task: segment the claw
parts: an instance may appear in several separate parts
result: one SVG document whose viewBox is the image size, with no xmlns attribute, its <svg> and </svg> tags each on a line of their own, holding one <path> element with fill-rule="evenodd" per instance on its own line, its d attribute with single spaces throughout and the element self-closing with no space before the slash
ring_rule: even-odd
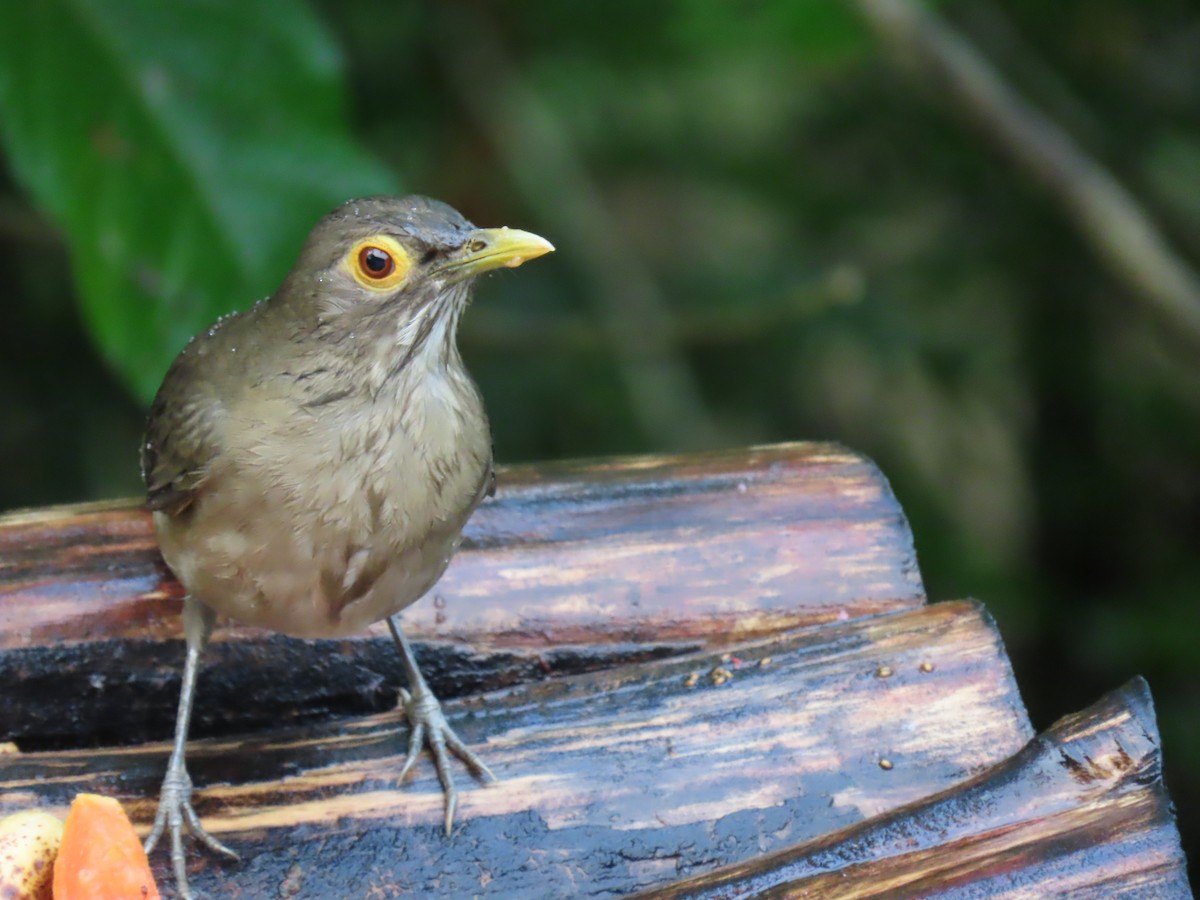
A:
<svg viewBox="0 0 1200 900">
<path fill-rule="evenodd" d="M 400 698 L 411 728 L 406 758 L 398 777 L 402 780 L 414 765 L 424 744 L 429 745 L 445 797 L 445 827 L 447 835 L 451 834 L 458 798 L 451 771 L 448 750 L 461 758 L 475 776 L 486 783 L 497 781 L 496 777 L 488 768 L 459 738 L 448 723 L 437 699 L 427 685 L 421 673 L 411 646 L 400 628 L 396 616 L 387 619 L 392 636 L 400 652 L 410 690 L 400 688 Z"/>
<path fill-rule="evenodd" d="M 236 860 L 240 859 L 239 855 L 211 835 L 203 826 L 191 803 L 192 785 L 190 777 L 182 763 L 172 760 L 163 783 L 159 804 L 152 829 L 144 844 L 144 852 L 149 855 L 165 832 L 169 832 L 171 841 L 170 854 L 180 900 L 192 900 L 193 896 L 188 885 L 183 838 L 184 828 L 211 850 Z"/>
<path fill-rule="evenodd" d="M 423 744 L 429 746 L 445 797 L 445 828 L 447 835 L 451 834 L 458 801 L 458 796 L 450 765 L 450 753 L 458 756 L 475 776 L 486 783 L 497 781 L 496 777 L 477 755 L 469 749 L 453 730 L 446 719 L 436 698 L 424 684 L 419 683 L 412 694 L 402 688 L 401 700 L 411 728 L 406 758 L 398 777 L 403 780 L 418 759 Z"/>
<path fill-rule="evenodd" d="M 398 780 L 403 780 L 411 770 L 419 757 L 425 739 L 425 727 L 422 723 L 412 724 L 405 761 L 398 775 Z"/>
</svg>

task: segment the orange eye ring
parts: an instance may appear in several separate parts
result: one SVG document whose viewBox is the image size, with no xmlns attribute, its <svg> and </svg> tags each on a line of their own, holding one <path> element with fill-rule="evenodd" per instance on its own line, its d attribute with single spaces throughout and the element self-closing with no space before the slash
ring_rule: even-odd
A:
<svg viewBox="0 0 1200 900">
<path fill-rule="evenodd" d="M 393 238 L 385 234 L 377 234 L 359 241 L 350 249 L 345 258 L 345 265 L 358 284 L 373 291 L 392 290 L 404 280 L 413 264 L 406 250 Z"/>
<path fill-rule="evenodd" d="M 394 259 L 388 251 L 375 245 L 367 245 L 360 249 L 358 255 L 358 267 L 363 277 L 375 280 L 383 280 L 393 273 L 396 267 Z"/>
</svg>

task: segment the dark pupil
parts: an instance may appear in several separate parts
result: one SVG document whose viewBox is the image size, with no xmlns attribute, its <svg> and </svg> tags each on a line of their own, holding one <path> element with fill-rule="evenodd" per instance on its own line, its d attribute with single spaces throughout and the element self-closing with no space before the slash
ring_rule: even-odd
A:
<svg viewBox="0 0 1200 900">
<path fill-rule="evenodd" d="M 385 273 L 391 263 L 390 256 L 384 251 L 377 248 L 369 248 L 364 254 L 364 261 L 366 269 L 374 274 L 381 274 Z"/>
</svg>

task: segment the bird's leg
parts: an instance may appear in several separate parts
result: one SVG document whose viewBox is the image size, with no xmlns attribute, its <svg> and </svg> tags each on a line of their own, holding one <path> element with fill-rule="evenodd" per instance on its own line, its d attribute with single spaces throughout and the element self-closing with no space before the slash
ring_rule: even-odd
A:
<svg viewBox="0 0 1200 900">
<path fill-rule="evenodd" d="M 495 781 L 496 777 L 477 755 L 466 746 L 449 725 L 436 698 L 428 686 L 418 667 L 412 648 L 394 617 L 388 617 L 388 624 L 401 655 L 409 684 L 409 690 L 401 689 L 401 698 L 411 728 L 406 759 L 398 777 L 403 779 L 415 763 L 425 742 L 429 745 L 445 796 L 445 830 L 450 835 L 457 804 L 457 794 L 450 768 L 448 750 L 457 755 L 477 777 L 486 782 Z"/>
<path fill-rule="evenodd" d="M 183 618 L 187 650 L 176 723 L 173 749 L 163 783 L 158 809 L 152 829 L 143 847 L 148 855 L 165 831 L 169 831 L 171 842 L 171 857 L 179 895 L 184 900 L 192 900 L 188 885 L 183 844 L 184 825 L 198 840 L 214 851 L 238 859 L 238 855 L 207 832 L 203 827 L 191 803 L 192 783 L 186 768 L 185 751 L 200 657 L 208 642 L 215 620 L 215 613 L 207 606 L 188 596 L 184 603 Z"/>
</svg>

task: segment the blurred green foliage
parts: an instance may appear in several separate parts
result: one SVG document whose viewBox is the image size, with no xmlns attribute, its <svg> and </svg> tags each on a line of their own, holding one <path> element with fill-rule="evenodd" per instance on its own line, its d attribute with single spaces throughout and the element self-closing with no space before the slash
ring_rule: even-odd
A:
<svg viewBox="0 0 1200 900">
<path fill-rule="evenodd" d="M 1156 317 L 1129 286 L 1115 279 L 1041 185 L 1027 179 L 929 83 L 904 77 L 848 3 L 796 2 L 390 3 L 386 1 L 161 4 L 146 0 L 13 0 L 0 14 L 0 269 L 5 279 L 0 368 L 0 508 L 136 492 L 141 405 L 186 337 L 224 310 L 248 305 L 278 280 L 314 219 L 348 195 L 403 187 L 447 199 L 481 225 L 511 224 L 546 234 L 560 249 L 551 259 L 482 284 L 460 342 L 487 399 L 501 461 L 813 438 L 834 439 L 871 454 L 889 476 L 911 520 L 931 597 L 980 596 L 997 617 L 1038 727 L 1139 672 L 1148 676 L 1158 702 L 1169 782 L 1193 857 L 1200 851 L 1200 686 L 1191 657 L 1200 625 L 1200 344 Z M 1118 176 L 1193 268 L 1200 259 L 1200 11 L 1184 0 L 947 0 L 937 8 L 1009 82 Z"/>
<path fill-rule="evenodd" d="M 299 2 L 163 4 L 150 0 L 49 0 L 7 4 L 0 14 L 0 98 L 4 140 L 15 176 L 65 233 L 88 327 L 105 358 L 146 402 L 151 399 L 165 369 L 184 341 L 242 298 L 264 296 L 280 281 L 313 218 L 349 195 L 388 191 L 395 183 L 386 170 L 353 143 L 345 128 L 337 47 L 310 9 Z M 253 44 L 232 38 L 253 35 Z"/>
</svg>

